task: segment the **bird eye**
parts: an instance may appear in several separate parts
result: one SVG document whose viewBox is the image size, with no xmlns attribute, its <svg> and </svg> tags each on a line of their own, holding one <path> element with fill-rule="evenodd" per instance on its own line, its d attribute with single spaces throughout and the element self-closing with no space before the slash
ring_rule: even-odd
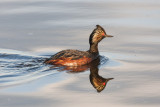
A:
<svg viewBox="0 0 160 107">
<path fill-rule="evenodd" d="M 103 33 L 100 35 L 104 36 L 106 34 Z"/>
</svg>

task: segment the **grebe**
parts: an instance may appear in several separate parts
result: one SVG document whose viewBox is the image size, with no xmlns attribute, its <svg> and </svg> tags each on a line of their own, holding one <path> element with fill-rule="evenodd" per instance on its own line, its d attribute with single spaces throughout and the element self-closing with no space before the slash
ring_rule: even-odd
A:
<svg viewBox="0 0 160 107">
<path fill-rule="evenodd" d="M 101 60 L 99 59 L 103 58 L 101 56 L 99 57 L 95 60 L 90 63 L 90 68 L 89 66 L 90 70 L 90 77 L 89 75 L 90 82 L 92 85 L 97 91 L 97 92 L 101 92 L 103 89 L 104 91 L 104 89 L 109 81 L 115 78 L 105 78 L 101 76 L 100 76 L 98 72 L 99 72 L 99 65 L 101 65 L 100 62 Z"/>
<path fill-rule="evenodd" d="M 88 51 L 83 51 L 75 50 L 71 49 L 63 50 L 50 57 L 50 58 L 45 60 L 45 63 L 48 64 L 56 65 L 71 66 L 81 66 L 89 63 L 94 60 L 98 58 L 99 54 L 98 47 L 98 43 L 103 39 L 106 37 L 114 37 L 110 35 L 107 35 L 105 31 L 100 25 L 96 25 L 96 27 L 90 35 L 89 39 L 90 47 Z"/>
</svg>

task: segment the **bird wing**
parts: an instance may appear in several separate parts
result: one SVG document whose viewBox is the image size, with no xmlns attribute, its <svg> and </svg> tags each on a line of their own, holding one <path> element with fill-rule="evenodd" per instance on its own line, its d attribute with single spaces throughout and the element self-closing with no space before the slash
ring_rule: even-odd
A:
<svg viewBox="0 0 160 107">
<path fill-rule="evenodd" d="M 67 58 L 71 58 L 73 60 L 79 59 L 85 56 L 85 57 L 89 57 L 89 53 L 84 51 L 74 50 L 63 50 L 59 52 L 52 56 L 51 57 L 50 59 L 55 60 L 56 59 Z"/>
</svg>

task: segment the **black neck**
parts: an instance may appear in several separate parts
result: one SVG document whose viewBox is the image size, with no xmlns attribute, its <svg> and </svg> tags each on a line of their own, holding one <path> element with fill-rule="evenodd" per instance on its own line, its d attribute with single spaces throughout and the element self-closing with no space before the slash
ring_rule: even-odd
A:
<svg viewBox="0 0 160 107">
<path fill-rule="evenodd" d="M 95 67 L 91 66 L 90 69 L 90 75 L 94 77 L 95 77 L 99 76 L 98 71 L 99 71 L 98 66 Z"/>
<path fill-rule="evenodd" d="M 90 53 L 94 53 L 99 54 L 98 48 L 98 44 L 90 44 L 90 48 L 89 51 Z"/>
</svg>

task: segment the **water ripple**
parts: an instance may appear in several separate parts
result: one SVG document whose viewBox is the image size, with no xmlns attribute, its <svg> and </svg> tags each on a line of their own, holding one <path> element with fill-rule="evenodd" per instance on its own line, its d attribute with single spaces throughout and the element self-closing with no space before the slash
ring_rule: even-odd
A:
<svg viewBox="0 0 160 107">
<path fill-rule="evenodd" d="M 29 53 L 22 52 L 13 50 L 0 50 L 0 87 L 15 85 L 19 84 L 23 84 L 27 82 L 32 81 L 45 76 L 55 74 L 60 72 L 61 71 L 66 71 L 74 73 L 77 73 L 82 72 L 88 70 L 89 66 L 90 65 L 86 65 L 79 68 L 74 67 L 70 67 L 58 66 L 47 65 L 43 63 L 47 56 L 45 55 L 37 55 Z M 105 64 L 109 59 L 104 56 L 100 56 L 100 65 L 105 65 Z"/>
<path fill-rule="evenodd" d="M 51 70 L 53 71 L 48 71 L 49 67 L 49 66 L 44 65 L 43 62 L 45 59 L 45 57 L 43 56 L 35 56 L 34 54 L 32 55 L 21 52 L 16 52 L 16 54 L 13 53 L 6 51 L 7 52 L 3 51 L 3 53 L 0 53 L 0 88 L 1 86 L 5 86 L 12 85 L 21 84 L 28 81 L 34 80 L 41 77 L 52 74 L 54 74 L 53 69 Z M 48 72 L 45 72 L 46 71 Z"/>
</svg>

